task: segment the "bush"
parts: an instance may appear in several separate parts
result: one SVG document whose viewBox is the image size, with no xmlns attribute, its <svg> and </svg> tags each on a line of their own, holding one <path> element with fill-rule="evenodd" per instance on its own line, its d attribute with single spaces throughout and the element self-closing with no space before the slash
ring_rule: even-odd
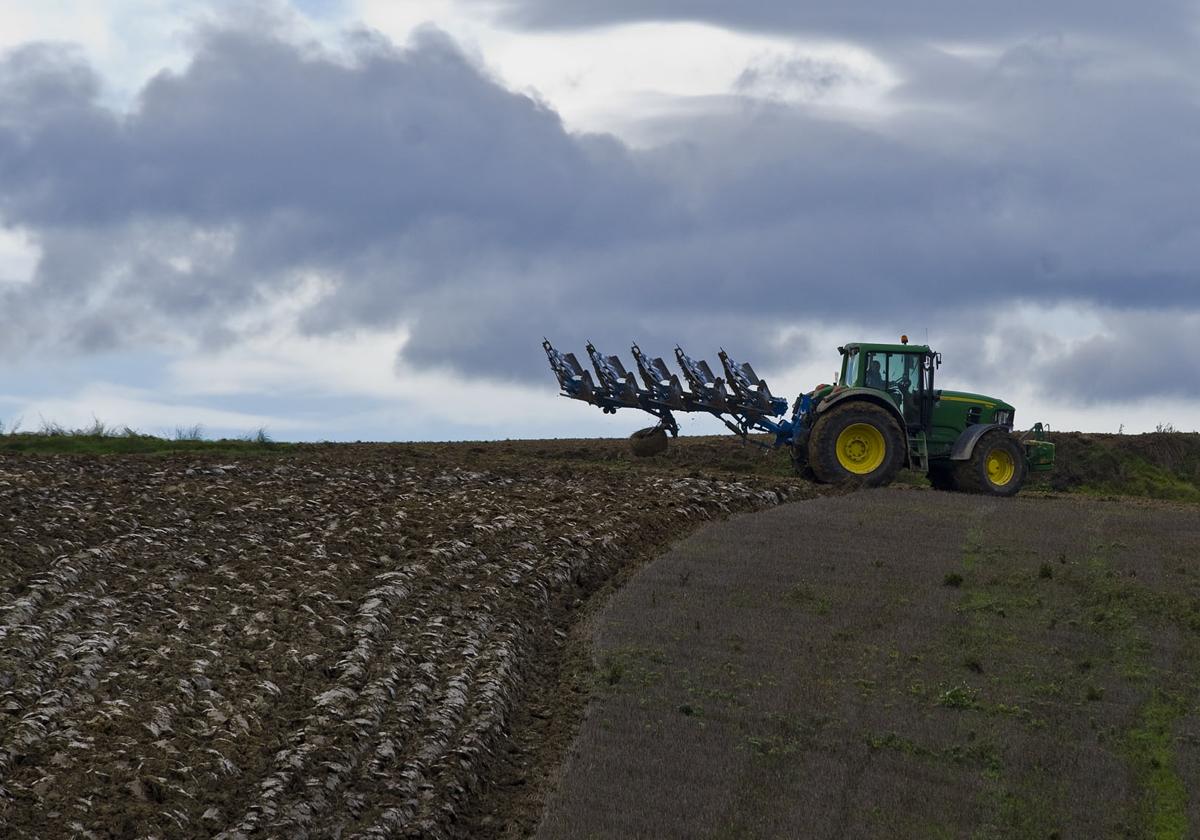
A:
<svg viewBox="0 0 1200 840">
<path fill-rule="evenodd" d="M 174 434 L 174 440 L 179 441 L 187 441 L 194 442 L 203 440 L 203 427 L 199 424 L 195 424 L 189 427 L 176 427 Z"/>
</svg>

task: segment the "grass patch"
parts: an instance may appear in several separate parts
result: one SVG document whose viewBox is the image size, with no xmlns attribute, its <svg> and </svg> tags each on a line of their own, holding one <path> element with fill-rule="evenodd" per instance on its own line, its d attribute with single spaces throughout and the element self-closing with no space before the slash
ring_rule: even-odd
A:
<svg viewBox="0 0 1200 840">
<path fill-rule="evenodd" d="M 118 429 L 96 421 L 91 427 L 71 430 L 54 423 L 43 423 L 37 432 L 19 432 L 0 435 L 0 453 L 39 455 L 93 455 L 108 456 L 198 453 L 235 456 L 274 453 L 294 450 L 303 445 L 275 443 L 263 429 L 237 439 L 204 440 L 202 426 L 178 427 L 171 438 L 145 434 L 126 427 Z"/>
<path fill-rule="evenodd" d="M 820 745 L 821 737 L 831 722 L 830 718 L 819 715 L 791 715 L 769 712 L 753 733 L 745 736 L 741 747 L 759 758 L 770 760 L 781 760 Z"/>
<path fill-rule="evenodd" d="M 661 666 L 665 659 L 662 651 L 656 648 L 628 647 L 611 650 L 604 656 L 596 673 L 596 682 L 601 688 L 616 689 L 644 689 L 660 682 L 663 675 Z"/>
<path fill-rule="evenodd" d="M 936 704 L 941 707 L 953 709 L 972 709 L 978 705 L 977 699 L 979 691 L 963 684 L 942 688 L 937 695 Z"/>
<path fill-rule="evenodd" d="M 811 587 L 801 583 L 797 583 L 788 589 L 783 596 L 783 600 L 788 605 L 801 608 L 822 616 L 830 614 L 831 604 L 827 597 L 816 592 Z"/>
<path fill-rule="evenodd" d="M 1172 733 L 1173 723 L 1187 713 L 1186 705 L 1181 699 L 1156 690 L 1150 700 L 1143 706 L 1138 725 L 1127 734 L 1126 742 L 1128 755 L 1144 791 L 1143 806 L 1143 824 L 1148 830 L 1148 836 L 1156 840 L 1181 840 L 1188 836 L 1187 808 L 1188 804 L 1188 793 L 1182 780 L 1174 769 L 1173 737 Z"/>
</svg>

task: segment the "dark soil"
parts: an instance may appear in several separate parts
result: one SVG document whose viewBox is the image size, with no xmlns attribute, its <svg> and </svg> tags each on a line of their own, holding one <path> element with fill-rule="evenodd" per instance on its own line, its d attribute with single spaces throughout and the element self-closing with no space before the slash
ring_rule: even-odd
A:
<svg viewBox="0 0 1200 840">
<path fill-rule="evenodd" d="M 764 506 L 806 490 L 802 482 L 761 474 L 759 455 L 734 447 L 709 460 L 704 445 L 633 463 L 622 443 L 568 441 L 479 445 L 311 446 L 272 456 L 3 456 L 0 461 L 0 832 L 5 837 L 471 836 L 520 831 L 534 822 L 541 800 L 510 791 L 537 787 L 537 774 L 573 732 L 571 683 L 560 683 L 571 627 L 589 594 L 702 521 Z"/>
</svg>

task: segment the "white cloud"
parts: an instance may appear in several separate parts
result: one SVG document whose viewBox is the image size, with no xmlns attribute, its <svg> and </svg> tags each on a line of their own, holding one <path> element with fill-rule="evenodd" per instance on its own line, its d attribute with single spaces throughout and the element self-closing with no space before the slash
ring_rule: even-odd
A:
<svg viewBox="0 0 1200 840">
<path fill-rule="evenodd" d="M 8 228 L 0 227 L 0 287 L 30 283 L 41 255 L 41 249 L 28 232 L 20 228 Z"/>
<path fill-rule="evenodd" d="M 623 435 L 650 422 L 631 413 L 615 424 L 587 405 L 559 398 L 548 366 L 544 383 L 531 385 L 468 377 L 449 371 L 411 369 L 396 359 L 408 337 L 407 330 L 357 331 L 328 336 L 305 336 L 285 325 L 217 353 L 200 353 L 176 359 L 168 365 L 166 389 L 185 401 L 251 395 L 285 405 L 320 399 L 328 408 L 322 423 L 332 429 L 366 429 L 389 427 L 395 431 L 387 437 L 434 437 L 437 429 L 454 429 L 458 435 L 486 438 L 529 435 L 532 427 L 542 434 L 577 435 Z M 536 341 L 530 341 L 530 353 L 540 353 Z"/>
<path fill-rule="evenodd" d="M 69 0 L 5 0 L 0 5 L 0 51 L 33 41 L 68 42 L 80 46 L 88 61 L 99 70 L 105 81 L 103 103 L 122 111 L 131 108 L 146 81 L 163 70 L 182 71 L 190 60 L 195 33 L 200 26 L 227 24 L 235 20 L 264 15 L 276 21 L 284 20 L 300 35 L 325 40 L 356 21 L 349 17 L 308 15 L 289 0 Z"/>
<path fill-rule="evenodd" d="M 121 0 L 107 4 L 90 0 L 7 0 L 0 8 L 0 50 L 31 41 L 71 42 L 80 46 L 90 62 L 103 72 L 107 85 L 104 93 L 107 104 L 127 108 L 146 79 L 167 67 L 178 69 L 185 65 L 189 56 L 185 41 L 191 28 L 198 19 L 197 12 L 212 3 L 183 0 Z"/>
<path fill-rule="evenodd" d="M 681 22 L 648 22 L 551 33 L 503 28 L 472 2 L 473 13 L 454 0 L 417 0 L 400 4 L 379 0 L 360 0 L 355 11 L 360 19 L 402 44 L 419 25 L 433 22 L 471 50 L 506 86 L 531 94 L 552 106 L 571 130 L 611 132 L 638 144 L 652 139 L 638 128 L 639 121 L 676 107 L 680 98 L 724 96 L 737 92 L 788 102 L 818 102 L 827 107 L 879 109 L 883 94 L 898 81 L 893 72 L 867 50 L 847 43 L 769 36 L 735 31 L 708 24 Z M 785 71 L 807 64 L 841 74 L 843 83 L 819 89 L 810 81 Z M 746 68 L 758 68 L 757 86 L 745 86 Z"/>
</svg>

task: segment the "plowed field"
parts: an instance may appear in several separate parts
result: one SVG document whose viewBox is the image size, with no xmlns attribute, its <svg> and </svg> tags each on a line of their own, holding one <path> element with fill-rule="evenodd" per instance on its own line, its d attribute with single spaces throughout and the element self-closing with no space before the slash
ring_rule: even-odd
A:
<svg viewBox="0 0 1200 840">
<path fill-rule="evenodd" d="M 650 555 L 703 519 L 774 504 L 800 485 L 773 477 L 722 478 L 684 468 L 643 469 L 612 452 L 594 463 L 565 443 L 540 446 L 312 447 L 272 458 L 11 456 L 0 458 L 0 831 L 4 837 L 326 837 L 451 836 L 503 828 L 506 817 L 481 811 L 499 770 L 524 760 L 510 736 L 513 719 L 550 702 L 544 677 L 582 598 L 618 570 Z"/>
</svg>

